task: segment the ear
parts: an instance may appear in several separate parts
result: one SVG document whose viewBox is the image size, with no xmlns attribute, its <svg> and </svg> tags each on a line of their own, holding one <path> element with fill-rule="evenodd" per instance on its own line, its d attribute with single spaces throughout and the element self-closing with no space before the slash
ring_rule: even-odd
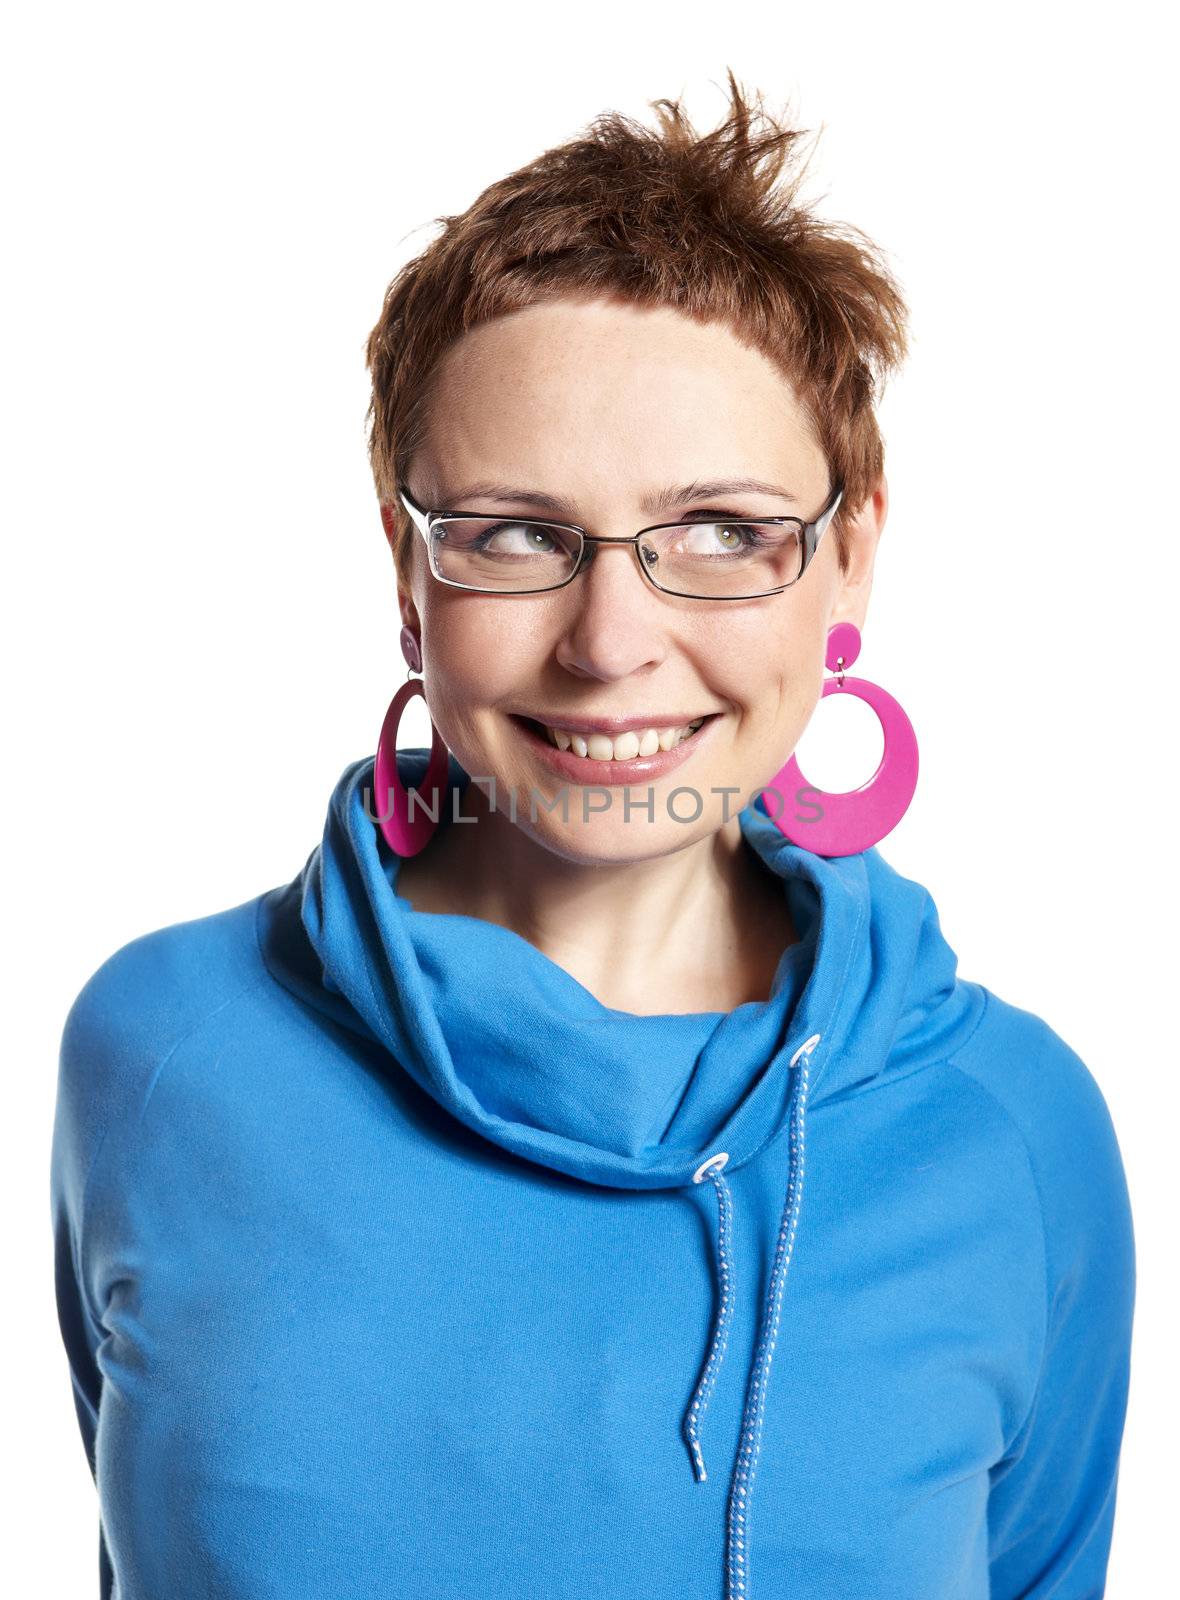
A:
<svg viewBox="0 0 1180 1600">
<path fill-rule="evenodd" d="M 411 594 L 402 584 L 399 579 L 397 592 L 398 596 L 398 605 L 402 623 L 412 629 L 421 641 L 423 631 L 417 608 Z"/>
<path fill-rule="evenodd" d="M 848 567 L 839 580 L 829 626 L 841 621 L 851 622 L 863 630 L 872 584 L 876 552 L 888 511 L 888 484 L 883 474 L 845 529 L 845 540 L 848 553 Z"/>
<path fill-rule="evenodd" d="M 387 541 L 393 551 L 397 532 L 396 515 L 396 509 L 391 503 L 381 502 L 380 507 L 381 519 Z"/>
</svg>

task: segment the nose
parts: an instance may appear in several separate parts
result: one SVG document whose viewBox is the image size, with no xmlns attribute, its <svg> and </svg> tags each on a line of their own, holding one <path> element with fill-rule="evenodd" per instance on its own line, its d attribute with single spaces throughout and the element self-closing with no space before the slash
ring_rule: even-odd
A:
<svg viewBox="0 0 1180 1600">
<path fill-rule="evenodd" d="M 562 593 L 570 610 L 557 645 L 557 655 L 563 666 L 576 675 L 608 681 L 657 665 L 667 655 L 666 630 L 675 599 L 663 597 L 638 569 L 636 545 L 626 543 L 591 544 L 584 568 Z"/>
</svg>

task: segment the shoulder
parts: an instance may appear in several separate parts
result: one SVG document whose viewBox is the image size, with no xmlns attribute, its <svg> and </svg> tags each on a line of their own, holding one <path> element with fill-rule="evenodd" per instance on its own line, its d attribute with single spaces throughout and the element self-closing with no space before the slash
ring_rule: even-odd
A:
<svg viewBox="0 0 1180 1600">
<path fill-rule="evenodd" d="M 1109 1158 L 1117 1153 L 1117 1142 L 1108 1106 L 1094 1073 L 1069 1044 L 1041 1017 L 1006 1001 L 983 987 L 984 1006 L 979 1025 L 951 1056 L 951 1064 L 972 1079 L 1005 1109 L 1038 1160 L 1051 1161 L 1070 1151 Z"/>
<path fill-rule="evenodd" d="M 230 998 L 265 977 L 255 934 L 258 897 L 230 909 L 146 932 L 118 948 L 88 977 L 66 1015 L 62 1039 L 63 1051 L 71 1058 L 79 1051 L 125 1054 L 129 1051 L 157 1053 Z"/>
<path fill-rule="evenodd" d="M 173 1049 L 225 1006 L 268 979 L 256 945 L 256 915 L 260 896 L 230 909 L 146 932 L 116 949 L 88 977 L 67 1011 L 60 1038 L 53 1154 L 54 1187 L 84 1187 L 101 1144 L 112 1126 L 133 1118 L 158 1068 Z"/>
<path fill-rule="evenodd" d="M 1129 1305 L 1134 1290 L 1134 1240 L 1129 1192 L 1120 1147 L 1111 1114 L 1094 1071 L 1044 1019 L 983 989 L 985 1005 L 978 1025 L 949 1061 L 997 1106 L 1017 1134 L 1039 1199 L 1051 1295 L 1103 1260 L 1112 1301 L 1122 1298 Z M 1109 1071 L 1118 1070 L 1118 1060 L 1102 1066 Z"/>
</svg>

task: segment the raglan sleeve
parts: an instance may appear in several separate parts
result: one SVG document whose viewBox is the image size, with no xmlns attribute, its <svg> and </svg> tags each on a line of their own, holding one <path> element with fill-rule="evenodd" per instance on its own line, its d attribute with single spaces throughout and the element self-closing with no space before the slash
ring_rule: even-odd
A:
<svg viewBox="0 0 1180 1600">
<path fill-rule="evenodd" d="M 1136 1270 L 1132 1210 L 1120 1148 L 1104 1097 L 1086 1065 L 1054 1034 L 1042 1026 L 1021 1117 L 1042 1209 L 1046 1268 L 1045 1335 L 1038 1379 L 1028 1413 L 1001 1460 L 991 1469 L 988 1508 L 991 1600 L 1097 1600 L 1104 1594 L 1114 1519 L 1120 1457 L 1129 1387 Z"/>
</svg>

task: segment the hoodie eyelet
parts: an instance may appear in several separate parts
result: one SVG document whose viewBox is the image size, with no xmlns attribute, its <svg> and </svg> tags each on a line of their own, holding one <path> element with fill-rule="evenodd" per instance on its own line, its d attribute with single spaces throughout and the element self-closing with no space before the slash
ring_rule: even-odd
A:
<svg viewBox="0 0 1180 1600">
<path fill-rule="evenodd" d="M 794 1068 L 802 1056 L 810 1056 L 821 1040 L 821 1035 L 817 1033 L 808 1038 L 794 1053 L 790 1061 L 790 1067 Z"/>
<path fill-rule="evenodd" d="M 693 1175 L 693 1183 L 701 1183 L 711 1168 L 716 1167 L 719 1172 L 729 1160 L 728 1152 L 719 1152 L 710 1157 L 700 1165 Z"/>
</svg>

